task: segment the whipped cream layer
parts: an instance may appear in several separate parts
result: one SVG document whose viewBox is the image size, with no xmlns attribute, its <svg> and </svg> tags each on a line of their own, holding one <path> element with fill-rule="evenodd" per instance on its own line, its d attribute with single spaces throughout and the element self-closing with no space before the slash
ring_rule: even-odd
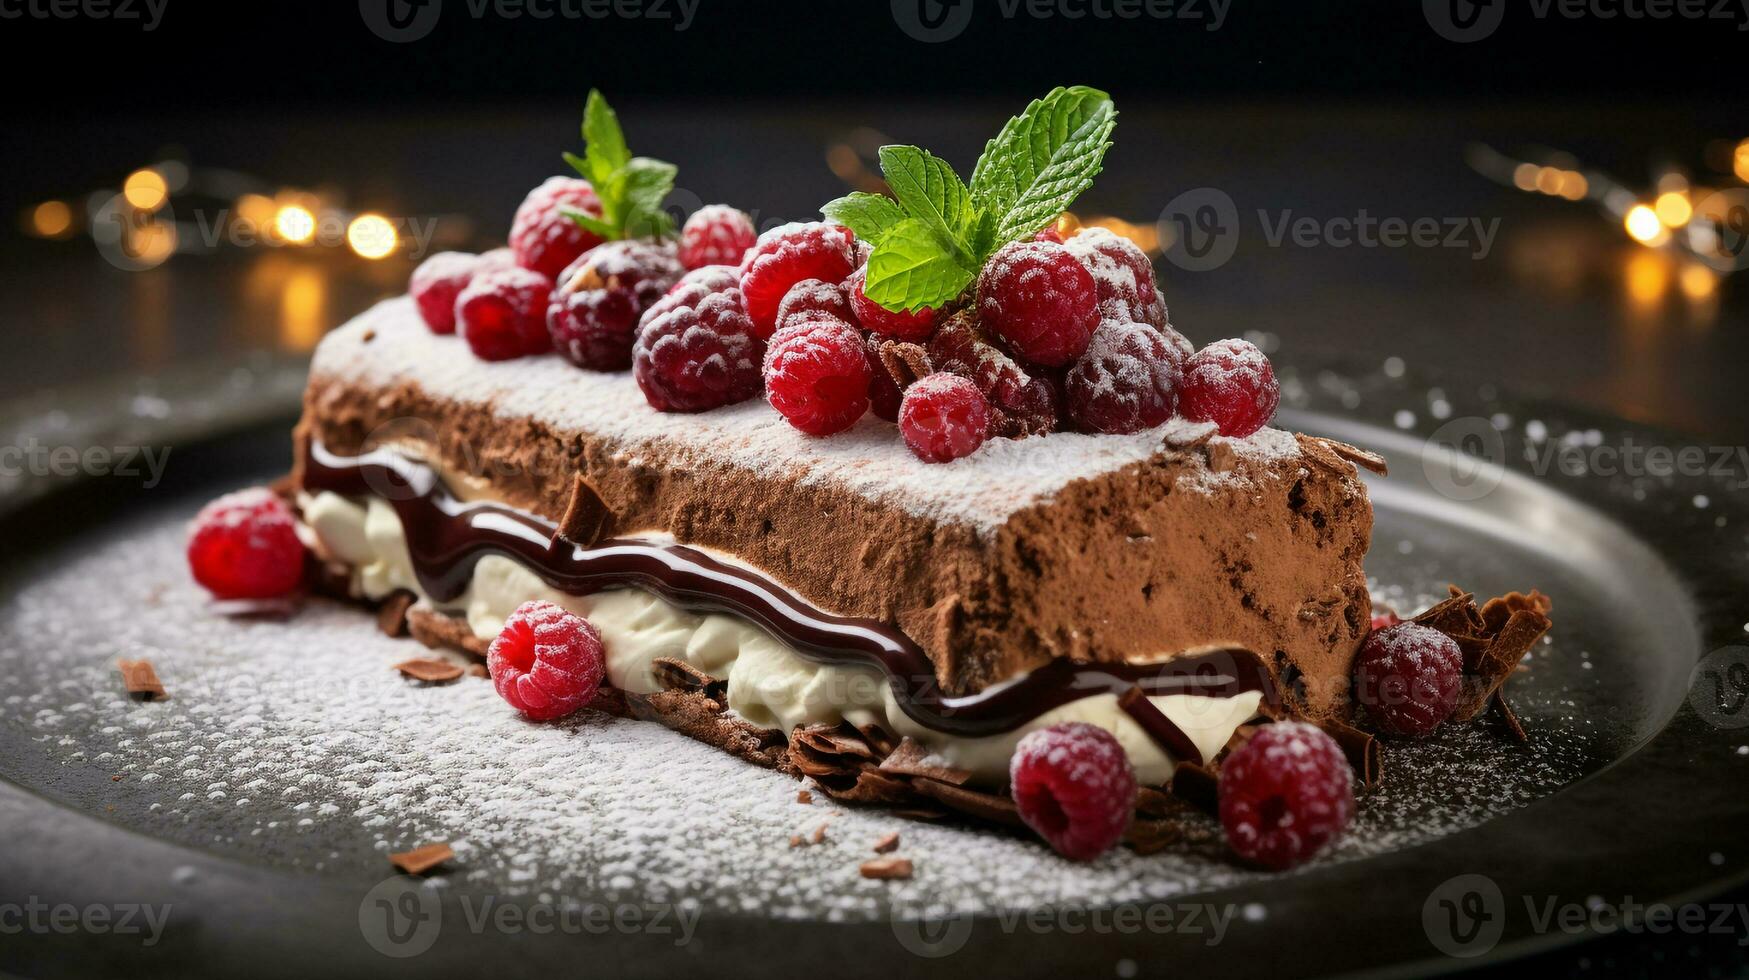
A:
<svg viewBox="0 0 1749 980">
<path fill-rule="evenodd" d="M 752 724 L 788 732 L 805 724 L 874 724 L 917 741 L 947 765 L 968 770 L 980 785 L 1002 785 L 1015 744 L 1026 732 L 1063 721 L 1084 721 L 1111 731 L 1125 749 L 1145 786 L 1167 782 L 1177 762 L 1117 705 L 1116 695 L 1100 693 L 1064 704 L 1011 731 L 987 737 L 954 737 L 919 724 L 902 710 L 883 674 L 872 667 L 820 664 L 807 659 L 758 626 L 733 615 L 689 612 L 654 594 L 638 589 L 619 589 L 578 596 L 551 589 L 537 574 L 512 559 L 494 555 L 479 560 L 466 592 L 449 602 L 437 602 L 420 587 L 400 520 L 390 503 L 375 497 L 352 498 L 323 491 L 300 498 L 306 525 L 325 552 L 353 567 L 353 591 L 374 601 L 402 589 L 416 594 L 422 607 L 463 617 L 477 637 L 489 640 L 500 632 L 507 616 L 526 600 L 547 599 L 589 620 L 603 637 L 610 683 L 630 693 L 647 694 L 661 690 L 651 667 L 656 658 L 679 659 L 727 683 L 728 709 Z M 1213 758 L 1240 725 L 1256 716 L 1262 693 L 1253 691 L 1228 698 L 1181 694 L 1150 697 L 1150 701 L 1188 736 L 1205 758 Z"/>
</svg>

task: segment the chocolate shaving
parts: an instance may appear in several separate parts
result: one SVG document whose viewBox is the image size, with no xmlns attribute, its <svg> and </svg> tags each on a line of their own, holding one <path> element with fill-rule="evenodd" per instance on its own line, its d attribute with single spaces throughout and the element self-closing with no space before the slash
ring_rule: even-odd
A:
<svg viewBox="0 0 1749 980">
<path fill-rule="evenodd" d="M 926 350 L 917 344 L 891 340 L 882 340 L 874 343 L 878 361 L 901 394 L 914 382 L 929 375 L 933 370 Z"/>
<path fill-rule="evenodd" d="M 1382 456 L 1334 439 L 1320 438 L 1322 442 L 1327 446 L 1339 457 L 1380 476 L 1388 476 L 1388 464 Z"/>
<path fill-rule="evenodd" d="M 698 691 L 661 691 L 649 695 L 621 694 L 628 717 L 657 721 L 681 734 L 763 767 L 791 773 L 795 772 L 780 731 L 763 729 L 728 714 L 723 704 Z M 613 697 L 603 697 L 615 688 L 604 688 L 591 705 L 599 709 L 611 711 Z"/>
<path fill-rule="evenodd" d="M 1501 692 L 1496 694 L 1492 704 L 1492 716 L 1498 719 L 1510 737 L 1520 743 L 1528 742 L 1528 736 L 1515 712 Z"/>
<path fill-rule="evenodd" d="M 397 590 L 382 601 L 377 610 L 377 626 L 383 634 L 392 638 L 408 636 L 408 612 L 415 603 L 417 598 L 414 593 L 406 590 Z"/>
<path fill-rule="evenodd" d="M 418 658 L 408 660 L 394 665 L 394 669 L 410 678 L 429 683 L 443 683 L 455 680 L 463 676 L 464 671 L 461 666 L 445 660 Z"/>
<path fill-rule="evenodd" d="M 1376 788 L 1382 777 L 1382 761 L 1379 743 L 1372 735 L 1340 720 L 1333 719 L 1320 724 L 1320 728 L 1334 739 L 1342 749 L 1364 788 Z"/>
<path fill-rule="evenodd" d="M 811 794 L 807 789 L 798 790 L 796 801 L 800 804 L 810 804 L 814 801 Z"/>
<path fill-rule="evenodd" d="M 1216 775 L 1209 769 L 1195 763 L 1181 763 L 1175 767 L 1170 783 L 1170 789 L 1173 796 L 1210 815 L 1218 815 L 1218 783 Z"/>
<path fill-rule="evenodd" d="M 1123 840 L 1136 854 L 1144 856 L 1159 852 L 1183 839 L 1184 835 L 1182 826 L 1178 822 L 1169 820 L 1152 820 L 1136 819 L 1125 833 Z"/>
<path fill-rule="evenodd" d="M 613 525 L 615 516 L 593 483 L 580 473 L 574 476 L 570 500 L 558 525 L 555 538 L 582 547 L 590 547 L 607 535 Z"/>
<path fill-rule="evenodd" d="M 911 784 L 913 789 L 955 811 L 992 822 L 1018 828 L 1024 826 L 1013 800 L 1005 795 L 998 795 L 956 786 L 925 778 L 915 778 Z"/>
<path fill-rule="evenodd" d="M 933 761 L 929 753 L 913 739 L 906 737 L 899 744 L 878 766 L 882 771 L 898 775 L 924 777 L 962 787 L 971 777 L 970 771 L 952 767 Z"/>
<path fill-rule="evenodd" d="M 146 701 L 163 700 L 168 697 L 150 661 L 145 659 L 121 660 L 117 662 L 117 667 L 122 677 L 125 688 L 130 697 L 136 700 Z"/>
<path fill-rule="evenodd" d="M 1133 718 L 1149 737 L 1174 759 L 1199 763 L 1205 762 L 1200 751 L 1180 727 L 1168 718 L 1153 705 L 1141 688 L 1133 686 L 1118 698 L 1118 706 Z"/>
<path fill-rule="evenodd" d="M 859 866 L 861 877 L 880 880 L 903 880 L 911 878 L 914 870 L 912 861 L 906 858 L 892 857 L 883 857 L 862 862 Z"/>
<path fill-rule="evenodd" d="M 652 660 L 652 672 L 656 680 L 665 690 L 692 691 L 702 692 L 716 701 L 722 701 L 726 695 L 727 681 L 718 679 L 685 661 L 673 658 L 659 657 Z"/>
<path fill-rule="evenodd" d="M 884 854 L 889 853 L 897 849 L 900 843 L 900 832 L 894 831 L 888 833 L 876 841 L 873 846 L 873 852 Z"/>
<path fill-rule="evenodd" d="M 1139 817 L 1164 817 L 1172 814 L 1178 809 L 1178 803 L 1166 792 L 1159 788 L 1142 786 L 1138 788 L 1136 811 Z"/>
<path fill-rule="evenodd" d="M 826 836 L 827 822 L 821 822 L 813 832 L 810 839 L 812 844 L 819 844 L 825 842 Z"/>
<path fill-rule="evenodd" d="M 1182 451 L 1204 447 L 1215 436 L 1219 434 L 1219 427 L 1213 422 L 1194 423 L 1187 427 L 1173 427 L 1164 438 L 1163 443 L 1169 448 Z"/>
<path fill-rule="evenodd" d="M 490 643 L 477 637 L 465 620 L 431 610 L 414 608 L 408 612 L 408 624 L 411 635 L 427 648 L 453 648 L 481 657 L 485 657 Z"/>
<path fill-rule="evenodd" d="M 480 678 L 486 678 L 490 676 L 488 668 L 484 664 L 476 663 L 468 665 L 466 672 L 470 676 Z"/>
<path fill-rule="evenodd" d="M 1535 590 L 1527 594 L 1515 592 L 1488 601 L 1478 610 L 1473 595 L 1454 586 L 1450 587 L 1451 597 L 1414 617 L 1411 621 L 1435 629 L 1454 640 L 1464 655 L 1464 687 L 1452 717 L 1458 721 L 1472 721 L 1498 703 L 1503 704 L 1499 715 L 1514 738 L 1524 738 L 1523 729 L 1515 714 L 1498 697 L 1507 678 L 1519 669 L 1525 655 L 1551 627 L 1552 600 Z"/>
<path fill-rule="evenodd" d="M 451 845 L 444 843 L 434 843 L 421 846 L 409 851 L 389 855 L 390 862 L 404 873 L 412 875 L 421 875 L 436 868 L 455 856 Z"/>
</svg>

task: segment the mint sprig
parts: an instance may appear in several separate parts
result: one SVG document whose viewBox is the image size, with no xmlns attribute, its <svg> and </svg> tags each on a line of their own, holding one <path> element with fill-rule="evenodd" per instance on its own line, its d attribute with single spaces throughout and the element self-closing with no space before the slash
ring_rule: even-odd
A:
<svg viewBox="0 0 1749 980">
<path fill-rule="evenodd" d="M 1100 171 L 1117 113 L 1108 94 L 1088 86 L 1059 87 L 1027 107 L 988 142 L 967 186 L 946 162 L 915 146 L 885 146 L 879 151 L 880 167 L 895 198 L 860 192 L 829 202 L 820 211 L 873 245 L 864 289 L 869 298 L 893 311 L 940 306 L 961 294 L 991 254 L 1008 242 L 1034 235 L 1067 209 Z"/>
<path fill-rule="evenodd" d="M 632 157 L 617 116 L 599 91 L 590 90 L 581 127 L 586 149 L 582 157 L 568 152 L 562 155 L 572 168 L 591 183 L 602 205 L 600 218 L 570 207 L 563 212 L 581 227 L 607 240 L 666 236 L 673 232 L 673 219 L 662 207 L 662 202 L 673 189 L 677 169 L 673 164 L 645 157 Z"/>
</svg>

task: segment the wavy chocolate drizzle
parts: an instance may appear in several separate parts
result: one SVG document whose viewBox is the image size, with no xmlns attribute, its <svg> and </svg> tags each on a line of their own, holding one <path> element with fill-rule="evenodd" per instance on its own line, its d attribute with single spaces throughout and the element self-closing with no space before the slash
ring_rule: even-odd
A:
<svg viewBox="0 0 1749 980">
<path fill-rule="evenodd" d="M 532 514 L 490 502 L 464 502 L 453 495 L 431 467 L 386 448 L 355 457 L 336 456 L 314 441 L 306 448 L 302 479 L 304 489 L 357 497 L 372 493 L 388 501 L 399 516 L 414 569 L 424 591 L 439 602 L 451 602 L 466 592 L 480 558 L 496 554 L 519 562 L 556 590 L 577 596 L 622 587 L 640 587 L 692 612 L 728 612 L 759 624 L 813 663 L 874 667 L 884 672 L 901 709 L 919 724 L 944 733 L 975 738 L 1010 731 L 1049 710 L 1088 696 L 1107 693 L 1121 696 L 1135 688 L 1150 696 L 1181 694 L 1227 697 L 1258 690 L 1271 707 L 1281 703 L 1269 670 L 1254 652 L 1238 647 L 1210 647 L 1156 665 L 1081 663 L 1059 658 L 1023 676 L 962 697 L 942 692 L 931 659 L 914 641 L 888 623 L 826 614 L 769 578 L 688 547 L 632 538 L 613 538 L 585 548 L 555 537 L 556 524 Z M 1149 731 L 1179 758 L 1200 759 L 1192 741 L 1173 724 L 1168 732 Z"/>
</svg>

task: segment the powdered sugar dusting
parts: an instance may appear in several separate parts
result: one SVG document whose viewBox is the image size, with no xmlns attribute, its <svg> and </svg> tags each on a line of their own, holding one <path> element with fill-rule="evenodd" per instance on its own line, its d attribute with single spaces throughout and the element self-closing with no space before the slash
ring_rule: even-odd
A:
<svg viewBox="0 0 1749 980">
<path fill-rule="evenodd" d="M 1166 427 L 1125 435 L 1058 434 L 1022 440 L 994 439 L 970 456 L 946 465 L 927 465 L 914 458 L 891 425 L 869 416 L 847 431 L 828 438 L 811 438 L 792 429 L 761 399 L 685 417 L 652 410 L 629 374 L 581 371 L 553 355 L 493 363 L 474 358 L 460 340 L 427 331 L 408 299 L 398 298 L 378 305 L 328 336 L 315 352 L 313 375 L 377 386 L 413 382 L 433 396 L 477 404 L 501 418 L 531 417 L 561 429 L 585 429 L 622 442 L 622 453 L 635 458 L 656 444 L 702 463 L 729 464 L 773 476 L 791 475 L 805 482 L 830 481 L 870 499 L 890 504 L 932 520 L 968 525 L 981 533 L 990 534 L 1017 511 L 1050 498 L 1069 483 L 1149 459 L 1160 449 Z M 1264 465 L 1299 453 L 1291 434 L 1266 429 L 1247 439 L 1227 441 L 1234 455 Z"/>
</svg>

